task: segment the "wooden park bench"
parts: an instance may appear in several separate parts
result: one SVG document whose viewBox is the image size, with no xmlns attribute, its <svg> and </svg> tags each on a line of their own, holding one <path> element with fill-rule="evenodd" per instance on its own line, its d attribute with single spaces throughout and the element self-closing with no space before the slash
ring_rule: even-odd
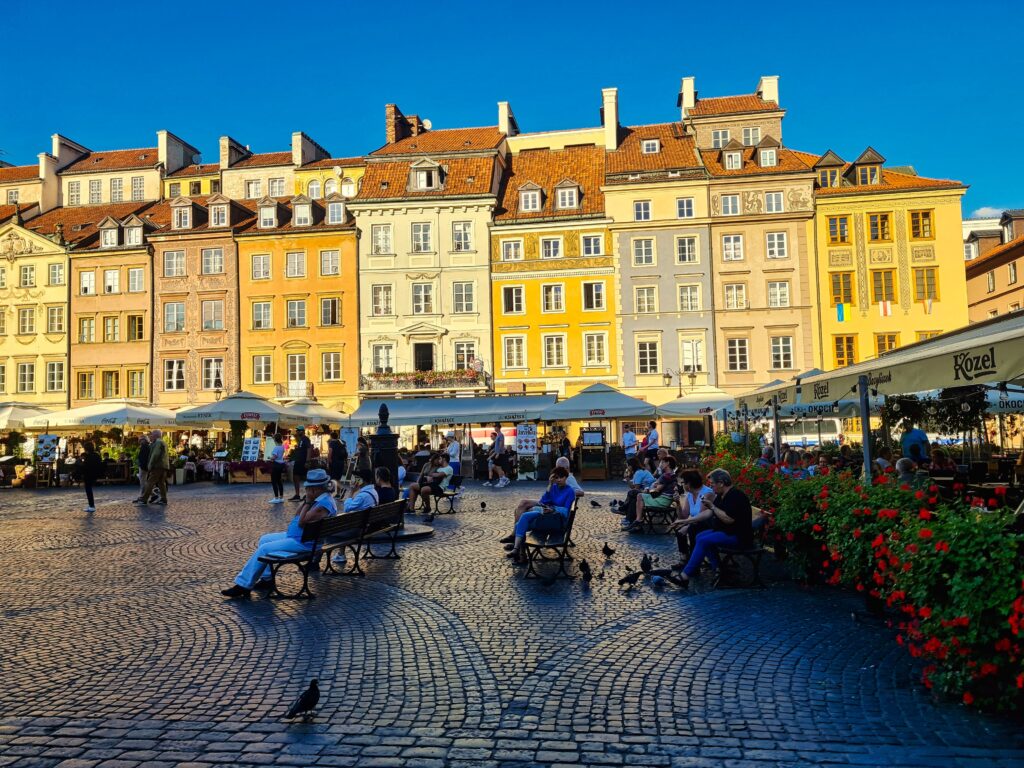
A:
<svg viewBox="0 0 1024 768">
<path fill-rule="evenodd" d="M 463 476 L 459 475 L 451 478 L 448 486 L 440 496 L 431 496 L 433 504 L 433 514 L 452 514 L 455 512 L 454 507 L 454 503 L 459 493 L 463 480 Z M 448 505 L 446 512 L 442 512 L 440 506 L 442 501 L 446 501 Z"/>
<path fill-rule="evenodd" d="M 562 576 L 571 578 L 566 568 L 566 562 L 573 560 L 568 551 L 571 544 L 571 535 L 578 505 L 574 502 L 563 529 L 559 531 L 528 531 L 524 541 L 524 547 L 528 567 L 524 578 L 540 578 L 536 566 L 540 563 L 557 561 L 559 566 L 555 578 Z"/>
<path fill-rule="evenodd" d="M 738 572 L 740 569 L 736 558 L 742 558 L 750 563 L 752 571 L 750 586 L 765 587 L 760 575 L 760 566 L 762 558 L 766 550 L 765 545 L 768 517 L 763 515 L 755 518 L 752 524 L 753 532 L 753 538 L 750 546 L 743 548 L 719 547 L 720 569 L 731 568 Z"/>
</svg>

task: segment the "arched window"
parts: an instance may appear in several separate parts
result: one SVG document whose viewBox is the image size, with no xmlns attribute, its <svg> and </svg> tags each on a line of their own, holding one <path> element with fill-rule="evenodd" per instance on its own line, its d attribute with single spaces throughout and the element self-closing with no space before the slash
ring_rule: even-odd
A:
<svg viewBox="0 0 1024 768">
<path fill-rule="evenodd" d="M 308 189 L 308 196 L 312 199 L 320 199 L 321 195 L 321 181 L 314 179 L 309 182 Z"/>
<path fill-rule="evenodd" d="M 343 197 L 354 197 L 356 194 L 356 186 L 354 181 L 350 178 L 347 177 L 343 179 L 341 188 Z"/>
<path fill-rule="evenodd" d="M 324 185 L 324 195 L 328 196 L 337 192 L 337 180 L 332 178 L 326 181 Z"/>
</svg>

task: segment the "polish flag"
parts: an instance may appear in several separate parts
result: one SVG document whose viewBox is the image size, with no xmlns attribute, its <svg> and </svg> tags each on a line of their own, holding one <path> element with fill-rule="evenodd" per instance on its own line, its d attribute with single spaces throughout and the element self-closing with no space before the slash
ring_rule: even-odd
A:
<svg viewBox="0 0 1024 768">
<path fill-rule="evenodd" d="M 880 312 L 881 317 L 887 317 L 892 315 L 892 302 L 887 300 L 879 303 Z"/>
</svg>

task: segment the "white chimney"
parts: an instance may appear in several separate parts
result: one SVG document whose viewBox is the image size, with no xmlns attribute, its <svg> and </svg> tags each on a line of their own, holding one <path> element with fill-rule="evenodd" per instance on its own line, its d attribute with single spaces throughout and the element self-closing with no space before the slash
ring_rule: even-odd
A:
<svg viewBox="0 0 1024 768">
<path fill-rule="evenodd" d="M 619 122 L 618 117 L 617 88 L 604 88 L 602 92 L 603 105 L 602 106 L 602 118 L 603 122 L 605 147 L 609 150 L 613 150 L 617 149 Z"/>
<path fill-rule="evenodd" d="M 681 120 L 685 121 L 689 112 L 695 105 L 696 100 L 695 77 L 689 76 L 681 78 L 681 85 L 678 97 L 677 104 L 681 109 Z"/>
<path fill-rule="evenodd" d="M 757 93 L 764 101 L 772 101 L 779 105 L 779 93 L 778 86 L 779 76 L 762 76 L 757 86 Z"/>
<path fill-rule="evenodd" d="M 515 136 L 520 132 L 515 118 L 508 101 L 498 102 L 498 130 L 507 136 Z"/>
</svg>

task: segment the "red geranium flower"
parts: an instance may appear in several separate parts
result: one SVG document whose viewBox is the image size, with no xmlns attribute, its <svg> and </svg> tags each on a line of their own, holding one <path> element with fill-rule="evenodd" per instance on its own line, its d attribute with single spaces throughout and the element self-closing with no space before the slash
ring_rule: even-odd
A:
<svg viewBox="0 0 1024 768">
<path fill-rule="evenodd" d="M 935 543 L 935 551 L 938 552 L 942 551 L 943 552 L 949 552 L 950 547 L 948 543 L 944 541 L 940 541 Z"/>
<path fill-rule="evenodd" d="M 932 537 L 933 533 L 930 529 L 924 528 L 919 531 L 919 537 L 923 539 L 927 539 Z"/>
<path fill-rule="evenodd" d="M 933 516 L 929 510 L 922 508 L 919 513 L 919 519 L 924 520 L 931 520 Z"/>
<path fill-rule="evenodd" d="M 967 705 L 971 705 L 974 701 L 973 695 L 969 692 L 965 692 L 963 695 L 963 703 Z"/>
</svg>

